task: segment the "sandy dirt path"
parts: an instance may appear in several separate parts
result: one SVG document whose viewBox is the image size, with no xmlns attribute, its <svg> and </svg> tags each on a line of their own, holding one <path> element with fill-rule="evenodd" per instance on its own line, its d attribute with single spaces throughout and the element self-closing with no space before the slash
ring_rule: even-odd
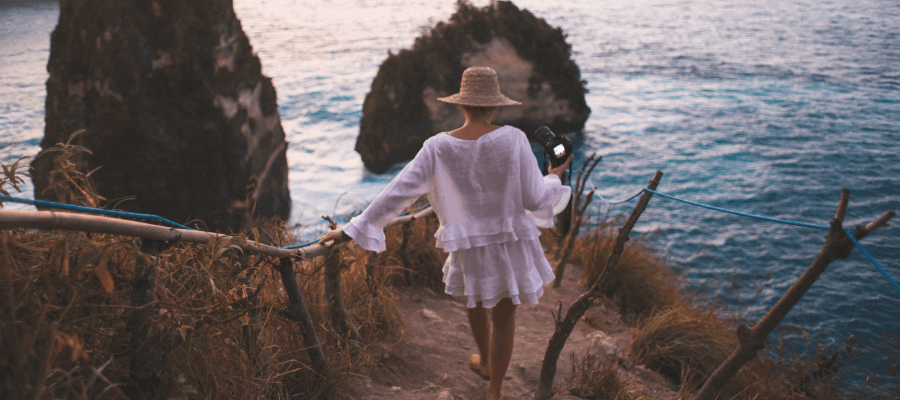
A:
<svg viewBox="0 0 900 400">
<path fill-rule="evenodd" d="M 483 400 L 488 384 L 468 368 L 467 358 L 477 350 L 469 329 L 464 302 L 446 295 L 419 289 L 402 291 L 402 312 L 406 327 L 395 343 L 383 344 L 370 348 L 372 356 L 371 363 L 358 371 L 359 376 L 350 377 L 348 393 L 354 399 L 398 399 Z M 546 347 L 554 329 L 551 312 L 558 312 L 558 303 L 563 302 L 563 313 L 584 289 L 575 280 L 581 272 L 577 267 L 570 267 L 560 288 L 545 287 L 545 292 L 538 305 L 519 305 L 517 312 L 514 352 L 503 388 L 508 400 L 532 399 L 539 382 L 540 370 Z M 597 336 L 596 329 L 582 321 L 575 328 L 568 340 L 559 361 L 553 388 L 560 389 L 567 388 L 566 378 L 571 375 L 572 353 L 579 357 L 587 351 L 596 351 L 597 345 L 591 350 L 592 337 Z M 634 382 L 637 390 L 653 399 L 673 398 L 672 387 L 665 380 L 639 366 L 635 366 L 626 371 L 620 367 L 621 373 Z M 613 337 L 623 350 L 630 340 L 631 329 L 621 322 L 618 314 L 600 305 L 591 314 L 592 318 L 603 319 L 600 323 L 608 337 Z M 574 398 L 560 394 L 557 399 Z"/>
</svg>

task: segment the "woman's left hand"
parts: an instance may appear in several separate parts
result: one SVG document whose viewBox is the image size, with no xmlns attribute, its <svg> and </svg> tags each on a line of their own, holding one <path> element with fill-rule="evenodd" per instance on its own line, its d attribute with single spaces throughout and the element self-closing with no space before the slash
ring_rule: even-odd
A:
<svg viewBox="0 0 900 400">
<path fill-rule="evenodd" d="M 347 240 L 348 236 L 340 229 L 336 229 L 330 231 L 324 235 L 319 239 L 318 243 L 324 245 L 328 247 L 333 247 L 342 243 L 352 240 L 352 238 L 348 239 Z M 326 244 L 329 240 L 334 242 L 330 245 Z"/>
<path fill-rule="evenodd" d="M 561 180 L 565 171 L 568 166 L 572 160 L 573 156 L 570 154 L 564 162 L 556 167 L 552 167 L 548 168 L 548 173 L 557 175 Z"/>
</svg>

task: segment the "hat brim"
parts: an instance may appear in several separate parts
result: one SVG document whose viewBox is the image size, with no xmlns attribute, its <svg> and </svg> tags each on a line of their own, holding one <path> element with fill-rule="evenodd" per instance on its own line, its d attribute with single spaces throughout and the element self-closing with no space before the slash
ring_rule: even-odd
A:
<svg viewBox="0 0 900 400">
<path fill-rule="evenodd" d="M 483 98 L 471 98 L 458 93 L 450 96 L 437 98 L 437 100 L 447 103 L 459 105 L 479 107 L 489 107 L 510 106 L 521 105 L 522 103 L 508 98 L 501 95 L 497 97 Z"/>
</svg>

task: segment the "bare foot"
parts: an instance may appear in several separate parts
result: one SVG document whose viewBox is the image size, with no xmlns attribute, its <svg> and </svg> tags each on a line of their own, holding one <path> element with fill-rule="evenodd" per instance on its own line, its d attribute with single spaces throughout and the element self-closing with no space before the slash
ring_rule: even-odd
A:
<svg viewBox="0 0 900 400">
<path fill-rule="evenodd" d="M 505 400 L 506 398 L 503 392 L 501 391 L 497 397 L 492 397 L 489 391 L 487 394 L 486 395 L 486 400 Z"/>
<path fill-rule="evenodd" d="M 472 354 L 469 358 L 468 362 L 470 368 L 485 380 L 490 380 L 489 368 L 481 362 L 482 360 L 479 354 Z"/>
</svg>

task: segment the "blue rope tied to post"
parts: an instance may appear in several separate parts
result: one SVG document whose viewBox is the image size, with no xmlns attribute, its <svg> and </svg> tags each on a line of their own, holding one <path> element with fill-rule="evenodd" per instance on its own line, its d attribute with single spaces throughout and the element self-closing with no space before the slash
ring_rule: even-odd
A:
<svg viewBox="0 0 900 400">
<path fill-rule="evenodd" d="M 900 285 L 893 279 L 890 276 L 887 272 L 874 258 L 863 246 L 854 236 L 850 230 L 846 228 L 843 229 L 849 237 L 865 256 L 894 287 L 900 292 Z"/>
<path fill-rule="evenodd" d="M 738 211 L 726 209 L 692 201 L 683 199 L 656 191 L 645 187 L 640 193 L 647 192 L 661 196 L 670 199 L 688 204 L 713 210 L 772 222 L 824 230 L 831 229 L 826 225 L 812 224 L 808 223 L 775 218 L 746 213 Z M 879 271 L 898 292 L 900 292 L 900 286 L 874 258 L 854 236 L 850 230 L 844 228 L 845 233 L 850 237 L 854 244 Z M 628 201 L 638 196 L 636 195 L 625 201 Z"/>
<path fill-rule="evenodd" d="M 165 218 L 156 215 L 126 212 L 121 211 L 101 209 L 47 201 L 23 199 L 0 195 L 0 201 L 32 205 L 38 207 L 43 207 L 63 210 L 83 212 L 117 217 L 132 218 L 146 220 L 155 221 L 174 228 L 190 230 L 194 229 L 174 222 Z"/>
</svg>

